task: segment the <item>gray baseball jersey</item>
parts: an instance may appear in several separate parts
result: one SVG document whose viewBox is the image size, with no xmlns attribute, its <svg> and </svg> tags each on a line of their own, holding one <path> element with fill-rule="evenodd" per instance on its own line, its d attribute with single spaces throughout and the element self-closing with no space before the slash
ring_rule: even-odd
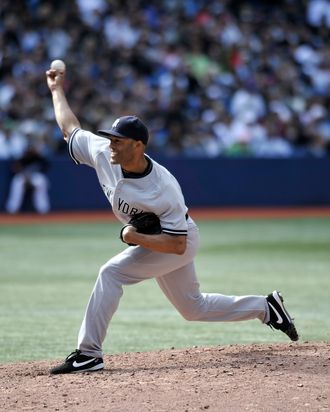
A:
<svg viewBox="0 0 330 412">
<path fill-rule="evenodd" d="M 113 213 L 123 224 L 127 223 L 132 215 L 142 212 L 153 212 L 159 217 L 163 232 L 168 234 L 183 235 L 187 235 L 187 223 L 186 218 L 187 210 L 181 189 L 177 181 L 171 173 L 165 168 L 150 158 L 153 166 L 147 175 L 140 178 L 124 178 L 120 165 L 115 165 L 110 163 L 110 155 L 109 140 L 98 136 L 90 132 L 79 129 L 75 129 L 72 134 L 69 141 L 69 153 L 73 160 L 78 164 L 84 164 L 94 168 L 97 174 L 99 182 L 104 192 L 112 207 Z"/>
<path fill-rule="evenodd" d="M 133 214 L 146 211 L 154 212 L 159 216 L 163 232 L 170 234 L 187 236 L 187 246 L 184 255 L 155 252 L 139 246 L 133 247 L 126 247 L 124 251 L 113 257 L 101 267 L 95 286 L 91 295 L 79 333 L 77 347 L 84 355 L 102 357 L 102 346 L 110 320 L 117 309 L 125 285 L 131 285 L 150 278 L 155 278 L 159 286 L 168 299 L 172 303 L 185 319 L 203 321 L 237 321 L 257 318 L 266 323 L 269 317 L 265 296 L 227 296 L 215 293 L 201 293 L 195 270 L 194 260 L 199 244 L 199 235 L 197 226 L 191 218 L 186 219 L 187 209 L 179 184 L 167 169 L 150 159 L 152 164 L 148 174 L 138 178 L 128 178 L 124 176 L 120 165 L 111 164 L 109 140 L 80 129 L 75 129 L 69 140 L 69 153 L 75 162 L 85 164 L 95 169 L 101 186 L 113 209 L 114 214 L 125 225 Z"/>
</svg>

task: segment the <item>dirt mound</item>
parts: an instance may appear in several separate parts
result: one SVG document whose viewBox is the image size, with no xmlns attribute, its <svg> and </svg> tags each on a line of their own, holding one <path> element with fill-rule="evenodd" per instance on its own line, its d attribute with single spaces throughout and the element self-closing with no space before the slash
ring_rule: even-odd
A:
<svg viewBox="0 0 330 412">
<path fill-rule="evenodd" d="M 111 356 L 105 356 L 106 369 L 100 372 L 53 376 L 48 373 L 49 368 L 56 365 L 57 361 L 28 362 L 0 365 L 0 410 L 6 411 L 27 410 L 39 411 L 43 410 L 68 411 L 157 411 L 254 411 L 330 411 L 330 343 L 300 343 L 283 345 L 239 345 L 221 347 L 165 350 L 145 353 L 127 353 Z"/>
</svg>

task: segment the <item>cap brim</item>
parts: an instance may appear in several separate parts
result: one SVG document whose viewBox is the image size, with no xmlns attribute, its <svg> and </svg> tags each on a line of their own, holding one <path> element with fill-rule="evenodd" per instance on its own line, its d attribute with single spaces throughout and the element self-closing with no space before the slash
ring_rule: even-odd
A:
<svg viewBox="0 0 330 412">
<path fill-rule="evenodd" d="M 110 130 L 98 130 L 97 134 L 98 133 L 101 136 L 110 139 L 112 136 L 122 138 L 128 138 L 128 137 L 121 134 L 117 132 Z"/>
</svg>

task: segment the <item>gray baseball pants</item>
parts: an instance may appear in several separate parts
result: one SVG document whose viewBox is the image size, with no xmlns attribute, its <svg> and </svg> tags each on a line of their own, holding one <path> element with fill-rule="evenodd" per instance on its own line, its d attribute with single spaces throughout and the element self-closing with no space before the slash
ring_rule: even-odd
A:
<svg viewBox="0 0 330 412">
<path fill-rule="evenodd" d="M 188 224 L 187 248 L 184 255 L 169 254 L 154 252 L 141 247 L 129 247 L 111 259 L 101 267 L 96 283 L 89 301 L 83 321 L 79 332 L 77 348 L 81 350 L 83 354 L 96 357 L 102 357 L 102 344 L 105 338 L 109 323 L 117 308 L 123 292 L 123 285 L 131 285 L 150 278 L 155 278 L 164 294 L 185 319 L 192 321 L 240 321 L 258 318 L 262 322 L 267 323 L 269 319 L 268 305 L 264 296 L 229 296 L 213 293 L 200 293 L 199 284 L 197 279 L 193 260 L 197 252 L 199 241 L 198 228 L 190 218 Z"/>
</svg>

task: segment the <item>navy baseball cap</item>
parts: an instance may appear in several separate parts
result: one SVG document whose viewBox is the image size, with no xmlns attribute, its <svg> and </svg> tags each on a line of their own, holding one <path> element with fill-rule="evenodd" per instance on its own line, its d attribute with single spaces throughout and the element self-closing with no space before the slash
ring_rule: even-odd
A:
<svg viewBox="0 0 330 412">
<path fill-rule="evenodd" d="M 111 129 L 107 130 L 98 130 L 98 134 L 104 137 L 109 139 L 113 136 L 121 138 L 129 138 L 133 139 L 137 141 L 142 141 L 146 145 L 148 141 L 149 137 L 148 129 L 144 124 L 138 117 L 134 116 L 124 116 L 115 120 L 111 127 Z"/>
</svg>

